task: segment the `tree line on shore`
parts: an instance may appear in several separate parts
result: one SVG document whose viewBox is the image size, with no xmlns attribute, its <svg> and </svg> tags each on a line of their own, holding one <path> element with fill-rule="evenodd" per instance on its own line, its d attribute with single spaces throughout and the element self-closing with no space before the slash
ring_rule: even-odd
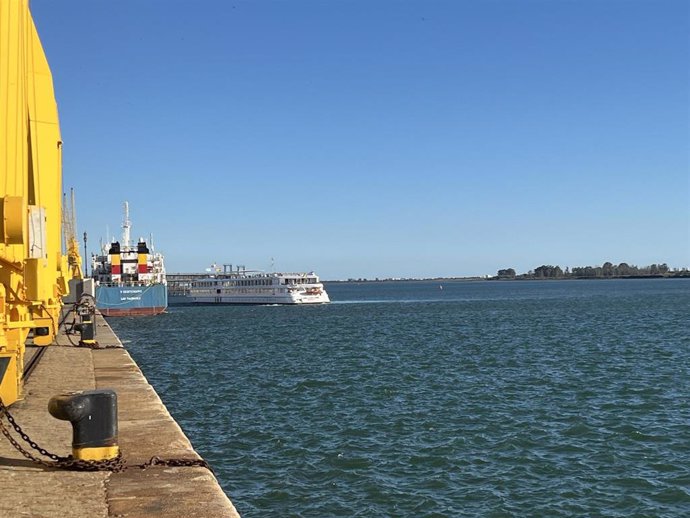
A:
<svg viewBox="0 0 690 518">
<path fill-rule="evenodd" d="M 652 265 L 641 267 L 630 265 L 624 262 L 617 265 L 607 262 L 600 266 L 567 267 L 563 270 L 560 266 L 542 265 L 526 273 L 518 274 L 513 268 L 499 269 L 495 278 L 500 279 L 554 279 L 577 278 L 610 278 L 633 277 L 683 277 L 690 276 L 690 272 L 686 269 L 670 269 L 666 263 Z"/>
</svg>

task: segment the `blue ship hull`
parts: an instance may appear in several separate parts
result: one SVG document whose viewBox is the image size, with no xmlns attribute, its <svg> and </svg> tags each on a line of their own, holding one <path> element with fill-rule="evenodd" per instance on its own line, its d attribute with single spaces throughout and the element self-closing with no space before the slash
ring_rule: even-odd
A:
<svg viewBox="0 0 690 518">
<path fill-rule="evenodd" d="M 153 315 L 161 313 L 166 309 L 168 304 L 167 287 L 163 284 L 153 284 L 146 286 L 104 286 L 100 285 L 95 287 L 96 308 L 105 316 L 122 316 Z"/>
</svg>

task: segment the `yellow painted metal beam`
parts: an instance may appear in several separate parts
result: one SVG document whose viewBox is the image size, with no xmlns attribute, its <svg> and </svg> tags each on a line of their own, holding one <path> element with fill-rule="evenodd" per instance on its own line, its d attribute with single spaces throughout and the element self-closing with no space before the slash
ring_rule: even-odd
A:
<svg viewBox="0 0 690 518">
<path fill-rule="evenodd" d="M 33 340 L 38 346 L 53 343 L 61 308 L 61 298 L 66 292 L 66 259 L 62 254 L 62 207 L 61 136 L 51 73 L 26 0 L 0 0 L 0 105 L 0 376 L 0 396 L 7 405 L 20 398 L 25 342 L 32 328 L 41 328 Z"/>
</svg>

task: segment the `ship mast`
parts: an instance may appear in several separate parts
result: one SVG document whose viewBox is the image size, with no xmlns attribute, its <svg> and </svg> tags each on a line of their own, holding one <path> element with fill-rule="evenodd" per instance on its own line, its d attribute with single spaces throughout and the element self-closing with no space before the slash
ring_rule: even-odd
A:
<svg viewBox="0 0 690 518">
<path fill-rule="evenodd" d="M 124 218 L 122 226 L 123 230 L 123 247 L 126 249 L 130 247 L 130 235 L 131 223 L 129 220 L 129 212 L 128 203 L 126 200 L 124 203 Z"/>
</svg>

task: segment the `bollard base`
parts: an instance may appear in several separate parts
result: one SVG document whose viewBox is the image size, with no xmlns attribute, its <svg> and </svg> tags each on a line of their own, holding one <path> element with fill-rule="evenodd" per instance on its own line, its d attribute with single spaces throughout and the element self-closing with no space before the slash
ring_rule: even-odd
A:
<svg viewBox="0 0 690 518">
<path fill-rule="evenodd" d="M 119 454 L 119 446 L 105 446 L 102 447 L 73 448 L 73 457 L 78 460 L 96 461 L 116 459 Z"/>
</svg>

